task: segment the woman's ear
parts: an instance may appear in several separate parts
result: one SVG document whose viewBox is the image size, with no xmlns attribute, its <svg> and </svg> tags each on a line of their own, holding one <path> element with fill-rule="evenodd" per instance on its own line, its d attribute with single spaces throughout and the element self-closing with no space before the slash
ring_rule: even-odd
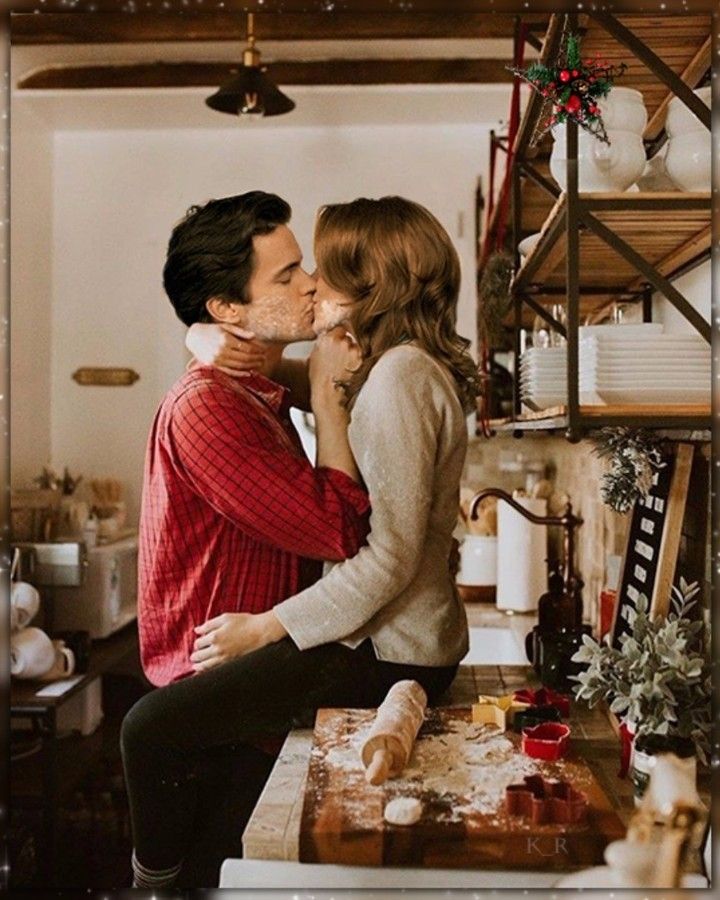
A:
<svg viewBox="0 0 720 900">
<path fill-rule="evenodd" d="M 214 321 L 227 324 L 242 325 L 244 320 L 244 304 L 237 302 L 231 302 L 219 297 L 212 297 L 206 301 L 206 309 Z"/>
</svg>

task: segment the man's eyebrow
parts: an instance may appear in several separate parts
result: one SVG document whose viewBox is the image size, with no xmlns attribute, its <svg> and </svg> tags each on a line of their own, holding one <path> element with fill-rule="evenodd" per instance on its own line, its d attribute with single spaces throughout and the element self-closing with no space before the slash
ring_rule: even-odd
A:
<svg viewBox="0 0 720 900">
<path fill-rule="evenodd" d="M 286 265 L 274 273 L 273 278 L 275 279 L 292 270 L 300 265 L 302 261 L 302 257 L 297 259 Z"/>
</svg>

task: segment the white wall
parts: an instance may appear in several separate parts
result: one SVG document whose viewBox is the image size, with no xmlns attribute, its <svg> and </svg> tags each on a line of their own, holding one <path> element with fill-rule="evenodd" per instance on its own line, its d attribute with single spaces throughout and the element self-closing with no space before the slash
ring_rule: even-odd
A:
<svg viewBox="0 0 720 900">
<path fill-rule="evenodd" d="M 474 196 L 478 176 L 486 173 L 489 122 L 481 125 L 460 124 L 321 127 L 274 127 L 268 120 L 250 128 L 208 130 L 56 131 L 53 144 L 52 241 L 47 220 L 32 244 L 52 253 L 52 290 L 35 288 L 27 309 L 28 316 L 42 316 L 46 342 L 52 326 L 51 379 L 47 376 L 48 353 L 34 359 L 26 331 L 15 336 L 19 355 L 34 380 L 34 393 L 46 395 L 37 420 L 50 423 L 52 464 L 92 477 L 115 476 L 126 484 L 131 517 L 137 514 L 146 437 L 157 405 L 185 366 L 184 332 L 162 290 L 161 273 L 166 243 L 173 225 L 192 203 L 256 188 L 274 191 L 288 199 L 294 209 L 293 224 L 311 266 L 311 239 L 315 210 L 320 203 L 397 192 L 427 205 L 447 227 L 461 255 L 464 276 L 459 321 L 459 332 L 474 338 Z M 142 378 L 134 386 L 123 388 L 78 387 L 70 376 L 79 366 L 119 366 L 135 368 Z M 26 434 L 15 449 L 18 469 L 38 469 L 38 459 L 47 457 L 47 443 Z M 44 180 L 38 186 L 35 170 L 20 162 L 27 193 L 38 191 L 47 212 L 51 202 L 46 159 Z"/>
<path fill-rule="evenodd" d="M 52 134 L 45 129 L 41 120 L 27 109 L 15 108 L 11 120 L 11 255 L 10 278 L 11 313 L 10 318 L 10 427 L 11 481 L 14 486 L 25 486 L 51 460 L 51 433 L 50 422 L 51 388 L 50 366 L 51 352 L 52 244 Z"/>
</svg>

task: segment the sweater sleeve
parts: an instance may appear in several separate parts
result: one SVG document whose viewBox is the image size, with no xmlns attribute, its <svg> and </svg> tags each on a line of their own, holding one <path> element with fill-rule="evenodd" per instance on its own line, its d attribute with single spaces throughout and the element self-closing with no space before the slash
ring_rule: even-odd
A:
<svg viewBox="0 0 720 900">
<path fill-rule="evenodd" d="M 274 611 L 297 646 L 304 649 L 347 637 L 367 622 L 411 583 L 420 565 L 432 502 L 436 454 L 443 413 L 426 360 L 418 357 L 418 352 L 408 348 L 394 348 L 377 363 L 359 394 L 352 414 L 356 457 L 370 495 L 371 513 L 368 543 L 356 556 L 337 565 L 315 585 L 275 606 Z"/>
</svg>

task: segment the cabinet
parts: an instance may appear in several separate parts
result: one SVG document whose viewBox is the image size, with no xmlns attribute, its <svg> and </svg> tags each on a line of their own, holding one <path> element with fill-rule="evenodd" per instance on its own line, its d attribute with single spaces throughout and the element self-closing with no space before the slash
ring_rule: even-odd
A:
<svg viewBox="0 0 720 900">
<path fill-rule="evenodd" d="M 668 430 L 674 435 L 707 438 L 710 426 L 710 404 L 662 405 L 584 406 L 579 403 L 578 328 L 582 320 L 600 321 L 615 301 L 640 304 L 643 322 L 652 320 L 651 293 L 659 291 L 709 344 L 711 327 L 672 283 L 689 269 L 708 259 L 711 251 L 711 193 L 666 192 L 578 193 L 578 125 L 570 122 L 567 128 L 567 191 L 560 191 L 549 175 L 550 136 L 531 148 L 531 139 L 542 112 L 542 99 L 533 91 L 511 147 L 505 146 L 509 165 L 504 189 L 511 209 L 507 245 L 515 257 L 515 271 L 511 286 L 512 310 L 506 322 L 507 346 L 519 358 L 521 329 L 538 316 L 567 339 L 567 405 L 522 415 L 516 378 L 513 417 L 491 423 L 496 431 L 550 430 L 564 432 L 571 441 L 577 441 L 589 430 L 611 424 Z M 541 59 L 546 62 L 556 58 L 565 29 L 581 35 L 581 54 L 628 63 L 620 84 L 641 91 L 649 116 L 643 139 L 649 159 L 665 142 L 664 122 L 670 100 L 678 95 L 710 130 L 710 111 L 692 91 L 708 78 L 711 62 L 711 15 L 616 15 L 599 11 L 586 14 L 553 14 L 542 42 Z M 496 234 L 504 217 L 501 197 L 487 223 L 482 246 L 497 246 Z M 539 230 L 541 236 L 520 266 L 516 248 L 520 239 Z M 557 303 L 565 305 L 565 324 L 551 314 Z"/>
</svg>

